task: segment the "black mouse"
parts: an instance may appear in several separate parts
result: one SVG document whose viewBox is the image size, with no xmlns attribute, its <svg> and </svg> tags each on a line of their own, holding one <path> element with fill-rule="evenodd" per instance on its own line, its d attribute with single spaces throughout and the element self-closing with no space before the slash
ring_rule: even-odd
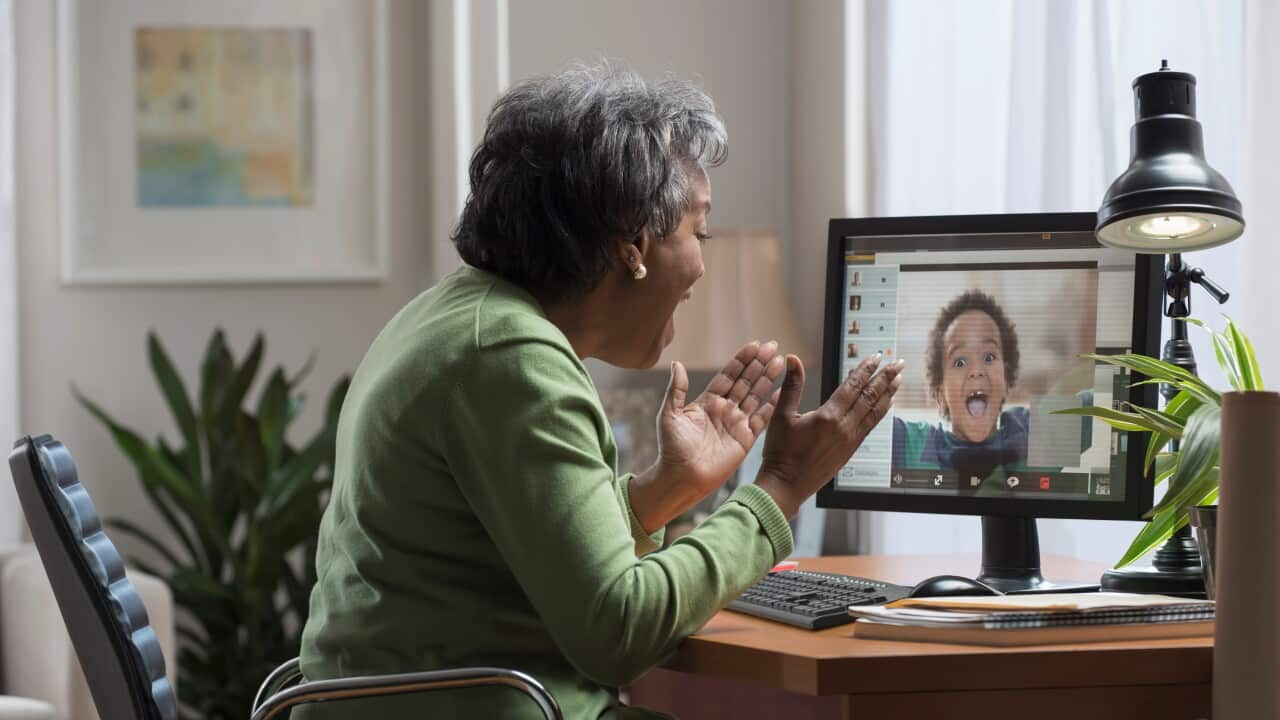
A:
<svg viewBox="0 0 1280 720">
<path fill-rule="evenodd" d="M 1001 591 L 977 580 L 955 575 L 942 575 L 929 578 L 915 585 L 907 597 L 918 598 L 965 596 L 1004 595 Z"/>
</svg>

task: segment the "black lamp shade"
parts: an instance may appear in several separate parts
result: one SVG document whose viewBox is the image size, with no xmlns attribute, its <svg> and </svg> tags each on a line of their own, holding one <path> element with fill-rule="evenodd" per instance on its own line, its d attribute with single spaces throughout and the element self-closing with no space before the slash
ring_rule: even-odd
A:
<svg viewBox="0 0 1280 720">
<path fill-rule="evenodd" d="M 1133 81 L 1136 120 L 1131 130 L 1131 160 L 1129 168 L 1110 185 L 1098 212 L 1097 235 L 1102 244 L 1147 253 L 1183 252 L 1220 245 L 1239 237 L 1244 227 L 1241 204 L 1227 180 L 1204 160 L 1202 127 L 1195 117 L 1195 77 L 1188 73 L 1171 71 L 1166 68 L 1140 76 Z"/>
</svg>

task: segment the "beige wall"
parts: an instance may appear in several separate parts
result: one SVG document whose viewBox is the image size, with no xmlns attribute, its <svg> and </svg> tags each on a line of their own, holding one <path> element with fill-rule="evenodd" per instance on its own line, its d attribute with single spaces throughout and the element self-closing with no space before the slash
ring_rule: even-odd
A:
<svg viewBox="0 0 1280 720">
<path fill-rule="evenodd" d="M 17 2 L 17 216 L 19 245 L 21 430 L 28 433 L 52 432 L 66 442 L 76 457 L 83 479 L 104 515 L 135 518 L 147 526 L 159 526 L 128 464 L 114 447 L 107 433 L 72 400 L 72 383 L 143 435 L 174 432 L 147 365 L 144 344 L 148 329 L 157 330 L 192 390 L 204 343 L 215 327 L 225 327 L 234 350 L 243 353 L 257 330 L 267 337 L 267 362 L 297 368 L 314 352 L 318 362 L 305 387 L 309 402 L 298 427 L 304 434 L 315 427 L 328 388 L 340 374 L 353 370 L 372 339 L 391 314 L 418 291 L 425 273 L 419 197 L 425 193 L 426 173 L 416 169 L 412 152 L 391 153 L 391 272 L 381 284 L 135 287 L 88 288 L 62 286 L 58 274 L 54 2 Z M 412 7 L 404 0 L 396 0 L 392 9 L 391 132 L 393 148 L 414 148 L 423 120 L 415 114 L 416 63 Z"/>
<path fill-rule="evenodd" d="M 573 60 L 618 59 L 651 80 L 669 72 L 680 78 L 697 80 L 712 95 L 729 128 L 729 162 L 711 174 L 713 193 L 712 224 L 753 225 L 785 230 L 789 224 L 787 54 L 789 18 L 788 5 L 770 0 L 706 0 L 695 3 L 679 0 L 649 0 L 640 3 L 617 0 L 543 0 L 510 3 L 510 72 L 512 81 L 560 69 Z"/>
</svg>

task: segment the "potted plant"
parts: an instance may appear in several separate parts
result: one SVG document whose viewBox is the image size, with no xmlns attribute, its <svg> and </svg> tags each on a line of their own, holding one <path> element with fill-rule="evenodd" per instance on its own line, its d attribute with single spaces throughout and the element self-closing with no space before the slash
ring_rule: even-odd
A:
<svg viewBox="0 0 1280 720">
<path fill-rule="evenodd" d="M 1154 469 L 1154 480 L 1157 486 L 1168 482 L 1169 487 L 1160 501 L 1142 517 L 1152 520 L 1137 535 L 1115 567 L 1122 567 L 1147 554 L 1189 523 L 1189 509 L 1216 503 L 1219 492 L 1219 446 L 1222 394 L 1188 370 L 1148 356 L 1135 354 L 1109 355 L 1086 355 L 1099 362 L 1124 368 L 1147 377 L 1138 384 L 1169 384 L 1178 390 L 1163 409 L 1142 407 L 1127 402 L 1125 409 L 1096 406 L 1063 410 L 1058 413 L 1097 417 L 1119 430 L 1150 433 L 1144 456 L 1144 469 Z M 1214 330 L 1198 320 L 1189 318 L 1184 320 L 1211 333 L 1216 359 L 1235 391 L 1263 390 L 1261 373 L 1250 341 L 1229 318 L 1224 331 Z M 1166 445 L 1175 440 L 1179 442 L 1176 450 L 1166 452 Z"/>
<path fill-rule="evenodd" d="M 146 545 L 164 565 L 158 568 L 131 558 L 132 564 L 167 581 L 178 608 L 178 682 L 184 717 L 212 719 L 247 717 L 257 686 L 274 667 L 298 654 L 300 630 L 307 616 L 310 590 L 315 581 L 314 555 L 317 529 L 331 483 L 337 418 L 349 384 L 341 378 L 330 391 L 321 428 L 299 446 L 288 441 L 286 430 L 299 414 L 304 398 L 297 390 L 311 363 L 291 377 L 279 365 L 269 374 L 253 407 L 245 402 L 263 361 L 264 341 L 259 333 L 244 360 L 237 362 L 218 329 L 207 344 L 195 403 L 154 332 L 148 335 L 148 354 L 152 371 L 180 432 L 175 442 L 160 436 L 151 444 L 75 390 L 76 399 L 108 428 L 118 447 L 134 465 L 145 493 L 172 535 L 171 542 L 121 518 L 106 524 Z"/>
</svg>

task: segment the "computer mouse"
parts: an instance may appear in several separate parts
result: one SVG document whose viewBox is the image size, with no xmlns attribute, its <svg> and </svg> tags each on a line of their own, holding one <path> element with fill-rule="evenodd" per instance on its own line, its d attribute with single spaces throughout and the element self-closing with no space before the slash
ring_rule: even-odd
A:
<svg viewBox="0 0 1280 720">
<path fill-rule="evenodd" d="M 929 578 L 915 585 L 907 597 L 918 598 L 964 596 L 1003 595 L 1001 591 L 977 580 L 965 577 L 953 575 L 942 575 Z"/>
</svg>

